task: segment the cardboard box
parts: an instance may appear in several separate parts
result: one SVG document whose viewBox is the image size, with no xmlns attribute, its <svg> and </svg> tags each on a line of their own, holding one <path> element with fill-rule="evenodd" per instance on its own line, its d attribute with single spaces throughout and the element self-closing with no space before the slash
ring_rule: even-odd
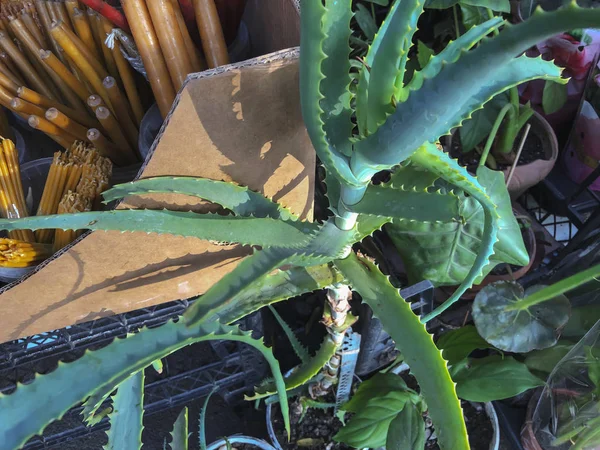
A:
<svg viewBox="0 0 600 450">
<path fill-rule="evenodd" d="M 298 50 L 288 50 L 238 64 L 190 76 L 155 142 L 141 178 L 162 175 L 195 176 L 235 182 L 265 194 L 287 206 L 305 219 L 311 219 L 314 191 L 315 155 L 301 118 L 298 84 Z M 141 233 L 93 232 L 26 279 L 14 284 L 1 292 L 0 342 L 11 340 L 106 316 L 179 299 L 187 299 L 203 293 L 216 281 L 235 267 L 250 250 L 239 246 L 220 246 L 196 239 Z M 214 205 L 208 205 L 189 197 L 174 195 L 154 195 L 125 200 L 119 207 L 192 210 L 202 212 L 214 209 Z"/>
</svg>

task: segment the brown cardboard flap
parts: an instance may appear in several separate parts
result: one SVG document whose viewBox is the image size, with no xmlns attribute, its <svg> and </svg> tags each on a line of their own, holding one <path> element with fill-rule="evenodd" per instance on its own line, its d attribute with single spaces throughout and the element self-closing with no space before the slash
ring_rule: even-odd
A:
<svg viewBox="0 0 600 450">
<path fill-rule="evenodd" d="M 161 132 L 141 177 L 164 175 L 194 176 L 236 182 L 275 199 L 306 219 L 311 219 L 314 183 L 315 157 L 301 118 L 298 85 L 297 51 L 284 51 L 237 65 L 197 74 L 189 78 Z M 236 265 L 251 250 L 237 246 L 219 246 L 195 239 L 152 234 L 107 232 L 93 232 L 25 280 L 2 293 L 0 299 L 3 314 L 0 320 L 0 342 L 6 341 L 156 304 L 192 297 L 202 293 Z M 119 207 L 173 208 L 186 210 L 205 211 L 215 208 L 189 197 L 174 195 L 157 195 L 125 200 Z"/>
</svg>

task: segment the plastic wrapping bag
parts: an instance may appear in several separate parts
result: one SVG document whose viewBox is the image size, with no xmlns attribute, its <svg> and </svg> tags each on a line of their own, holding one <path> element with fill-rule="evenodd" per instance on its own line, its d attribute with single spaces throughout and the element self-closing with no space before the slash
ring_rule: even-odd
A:
<svg viewBox="0 0 600 450">
<path fill-rule="evenodd" d="M 550 375 L 533 413 L 532 420 L 533 433 L 542 449 L 573 450 L 583 450 L 600 449 L 600 320 L 590 330 L 560 361 Z M 531 448 L 537 448 L 534 444 Z"/>
</svg>

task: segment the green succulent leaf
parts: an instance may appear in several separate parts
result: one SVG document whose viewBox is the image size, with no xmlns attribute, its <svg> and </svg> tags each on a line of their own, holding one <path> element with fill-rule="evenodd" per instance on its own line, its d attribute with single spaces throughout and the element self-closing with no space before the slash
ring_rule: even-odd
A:
<svg viewBox="0 0 600 450">
<path fill-rule="evenodd" d="M 494 348 L 484 340 L 479 334 L 474 325 L 467 325 L 460 328 L 446 332 L 437 340 L 437 345 L 442 351 L 443 358 L 451 365 L 455 364 L 466 358 L 476 349 Z"/>
<path fill-rule="evenodd" d="M 269 305 L 268 306 L 271 312 L 280 326 L 283 330 L 295 353 L 298 356 L 302 363 L 307 363 L 310 359 L 310 355 L 308 351 L 296 336 L 291 328 L 279 314 L 273 306 Z"/>
<path fill-rule="evenodd" d="M 182 411 L 179 414 L 174 424 L 172 432 L 170 433 L 172 438 L 171 443 L 171 450 L 188 450 L 188 407 L 184 407 Z"/>
<path fill-rule="evenodd" d="M 67 229 L 78 230 L 82 229 L 93 230 L 154 233 L 197 238 L 207 240 L 248 245 L 283 247 L 299 246 L 308 241 L 309 233 L 316 231 L 315 225 L 303 222 L 289 222 L 267 218 L 252 218 L 237 216 L 222 216 L 218 214 L 207 214 L 162 210 L 113 210 L 101 212 L 91 212 L 28 217 L 19 219 L 0 219 L 0 229 L 7 231 L 21 229 Z"/>
<path fill-rule="evenodd" d="M 153 177 L 115 186 L 103 193 L 104 203 L 106 203 L 132 195 L 141 195 L 157 193 L 170 193 L 186 195 L 200 198 L 218 204 L 240 216 L 248 216 L 288 220 L 298 220 L 296 216 L 284 207 L 245 187 L 234 184 L 230 182 L 216 181 L 203 178 L 189 177 Z"/>
<path fill-rule="evenodd" d="M 324 42 L 326 38 L 324 27 L 327 11 L 323 3 L 312 0 L 301 0 L 301 39 L 300 74 L 301 110 L 308 133 L 319 158 L 325 167 L 339 180 L 349 185 L 361 185 L 352 172 L 347 157 L 340 151 L 333 147 L 327 138 L 322 117 L 324 112 L 321 106 L 321 102 L 324 97 L 321 91 L 321 84 L 325 76 L 323 72 L 323 66 L 326 55 L 323 50 Z"/>
<path fill-rule="evenodd" d="M 323 21 L 323 31 L 327 37 L 323 43 L 323 51 L 327 57 L 322 64 L 322 70 L 325 77 L 321 82 L 321 92 L 323 96 L 321 103 L 323 111 L 322 117 L 325 133 L 332 147 L 348 157 L 351 153 L 351 147 L 350 138 L 353 130 L 350 86 L 351 82 L 350 73 L 350 51 L 349 40 L 351 33 L 350 23 L 353 16 L 351 0 L 327 0 L 325 4 L 326 12 Z"/>
<path fill-rule="evenodd" d="M 454 41 L 452 41 L 437 55 L 432 56 L 427 65 L 423 67 L 420 71 L 415 73 L 413 78 L 408 85 L 408 90 L 418 90 L 423 86 L 423 82 L 434 77 L 439 74 L 445 64 L 457 62 L 462 53 L 470 49 L 482 40 L 486 36 L 503 25 L 504 21 L 499 17 L 495 17 L 470 30 Z"/>
<path fill-rule="evenodd" d="M 109 418 L 111 426 L 108 432 L 108 443 L 104 446 L 104 450 L 118 450 L 126 448 L 133 450 L 142 448 L 142 430 L 144 382 L 144 371 L 140 370 L 119 385 L 116 393 L 113 398 L 113 412 L 109 414 Z"/>
<path fill-rule="evenodd" d="M 375 316 L 380 319 L 384 327 L 390 334 L 420 385 L 422 395 L 429 408 L 430 414 L 438 435 L 438 443 L 443 450 L 464 450 L 469 449 L 466 429 L 459 400 L 445 361 L 424 326 L 412 311 L 409 304 L 400 296 L 398 291 L 372 262 L 367 259 L 352 254 L 344 260 L 338 260 L 334 263 L 346 277 L 353 288 L 372 309 Z M 437 376 L 430 376 L 433 372 Z"/>
<path fill-rule="evenodd" d="M 397 78 L 404 79 L 405 67 L 408 56 L 408 52 L 412 44 L 412 37 L 417 27 L 417 22 L 423 10 L 424 0 L 397 0 L 393 4 L 385 20 L 379 29 L 367 54 L 366 60 L 370 70 L 368 91 L 367 134 L 373 134 L 385 120 L 387 116 L 393 112 L 392 99 L 394 95 L 395 85 L 389 81 Z"/>
<path fill-rule="evenodd" d="M 365 36 L 369 41 L 373 40 L 377 32 L 378 28 L 374 18 L 369 10 L 362 4 L 358 4 L 355 16 L 356 16 L 356 20 L 359 27 Z"/>
<path fill-rule="evenodd" d="M 431 49 L 424 43 L 420 39 L 417 42 L 417 56 L 420 68 L 424 68 L 435 54 L 435 52 Z"/>
<path fill-rule="evenodd" d="M 426 190 L 405 190 L 399 186 L 381 185 L 377 186 L 373 185 L 367 189 L 362 200 L 357 204 L 347 207 L 350 211 L 362 214 L 416 221 L 431 221 L 450 222 L 459 218 L 460 202 L 458 197 L 452 193 L 431 192 Z"/>
<path fill-rule="evenodd" d="M 293 267 L 286 270 L 279 269 L 261 277 L 241 292 L 233 296 L 230 301 L 222 305 L 219 311 L 222 322 L 230 324 L 267 305 L 300 295 L 318 290 L 342 282 L 343 278 L 331 263 L 309 267 Z"/>
<path fill-rule="evenodd" d="M 460 1 L 458 0 L 426 0 L 425 4 L 425 8 L 432 9 L 446 9 L 450 8 L 455 5 Z"/>
<path fill-rule="evenodd" d="M 420 408 L 416 405 L 411 403 L 407 403 L 400 413 L 392 420 L 388 432 L 385 446 L 386 450 L 413 450 L 425 448 L 425 425 Z"/>
<path fill-rule="evenodd" d="M 564 106 L 567 101 L 567 85 L 564 84 L 547 81 L 544 85 L 542 100 L 542 106 L 545 114 L 552 114 L 560 110 Z"/>
<path fill-rule="evenodd" d="M 568 321 L 570 312 L 570 303 L 564 295 L 560 295 L 552 300 L 532 306 L 528 309 L 523 311 L 515 310 L 508 310 L 507 307 L 516 303 L 525 297 L 539 290 L 540 286 L 532 287 L 526 291 L 516 282 L 497 282 L 483 288 L 477 295 L 474 302 L 472 312 L 476 327 L 481 336 L 488 342 L 501 350 L 519 353 L 525 353 L 532 350 L 550 347 L 556 343 L 561 329 Z"/>
<path fill-rule="evenodd" d="M 398 105 L 394 114 L 373 134 L 355 144 L 352 164 L 359 173 L 386 169 L 401 162 L 422 146 L 424 142 L 432 142 L 459 125 L 494 96 L 521 83 L 539 78 L 564 83 L 560 76 L 562 70 L 550 62 L 538 58 L 516 57 L 534 44 L 571 26 L 579 26 L 584 22 L 592 26 L 600 19 L 600 12 L 595 10 L 581 10 L 576 6 L 570 6 L 560 11 L 538 14 L 522 24 L 506 27 L 498 36 L 485 40 L 473 50 L 463 53 L 457 62 L 445 65 L 439 75 L 424 81 L 422 89 L 412 91 L 406 101 Z"/>
<path fill-rule="evenodd" d="M 57 369 L 46 375 L 38 375 L 34 381 L 27 385 L 19 385 L 16 391 L 9 395 L 0 395 L 0 440 L 7 449 L 19 448 L 33 435 L 40 434 L 47 424 L 56 419 L 60 419 L 72 406 L 95 394 L 96 403 L 86 402 L 86 416 L 94 413 L 100 405 L 118 385 L 128 379 L 133 374 L 152 364 L 157 359 L 162 358 L 183 347 L 198 342 L 210 340 L 231 340 L 245 343 L 254 347 L 266 358 L 277 381 L 278 392 L 284 394 L 285 387 L 278 363 L 270 349 L 264 346 L 262 340 L 253 339 L 250 332 L 244 332 L 235 327 L 224 326 L 216 322 L 211 322 L 199 327 L 187 328 L 182 320 L 177 323 L 171 322 L 157 328 L 145 329 L 124 339 L 118 339 L 106 347 L 93 352 L 88 352 L 81 358 L 68 364 L 60 363 Z M 289 423 L 287 397 L 280 395 L 284 422 L 289 431 Z M 46 394 L 40 396 L 40 391 Z"/>
<path fill-rule="evenodd" d="M 202 408 L 200 412 L 199 425 L 199 445 L 201 450 L 206 450 L 207 446 L 206 433 L 206 417 L 210 400 L 212 396 L 218 390 L 218 386 L 214 386 L 210 393 L 206 397 L 203 404 Z"/>
<path fill-rule="evenodd" d="M 465 367 L 453 376 L 457 386 L 458 396 L 464 400 L 478 402 L 488 402 L 512 397 L 533 388 L 544 385 L 543 381 L 530 373 L 525 364 L 516 361 L 513 357 L 494 355 L 479 359 L 471 359 Z"/>
</svg>

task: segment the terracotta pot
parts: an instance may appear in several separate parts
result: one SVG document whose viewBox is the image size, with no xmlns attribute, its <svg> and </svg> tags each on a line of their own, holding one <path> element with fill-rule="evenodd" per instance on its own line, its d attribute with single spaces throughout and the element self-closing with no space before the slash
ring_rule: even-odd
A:
<svg viewBox="0 0 600 450">
<path fill-rule="evenodd" d="M 529 264 L 518 269 L 510 274 L 495 275 L 491 274 L 485 277 L 481 284 L 474 286 L 465 292 L 461 297 L 462 299 L 469 300 L 474 299 L 478 292 L 486 286 L 497 281 L 515 281 L 521 278 L 528 273 L 536 259 L 536 255 L 538 250 L 537 245 L 537 241 L 533 229 L 529 226 L 524 234 L 524 242 L 529 255 Z M 439 288 L 447 295 L 450 296 L 457 287 L 455 286 L 447 286 Z"/>
<path fill-rule="evenodd" d="M 553 168 L 558 158 L 558 142 L 554 131 L 547 121 L 539 113 L 535 112 L 531 120 L 530 118 L 531 129 L 530 133 L 537 135 L 540 139 L 544 150 L 546 159 L 539 159 L 525 165 L 517 166 L 513 175 L 508 190 L 512 199 L 515 199 L 521 195 L 528 189 L 542 181 L 550 172 Z M 449 138 L 447 144 L 451 150 L 454 133 Z M 504 171 L 506 178 L 510 169 Z"/>
</svg>

